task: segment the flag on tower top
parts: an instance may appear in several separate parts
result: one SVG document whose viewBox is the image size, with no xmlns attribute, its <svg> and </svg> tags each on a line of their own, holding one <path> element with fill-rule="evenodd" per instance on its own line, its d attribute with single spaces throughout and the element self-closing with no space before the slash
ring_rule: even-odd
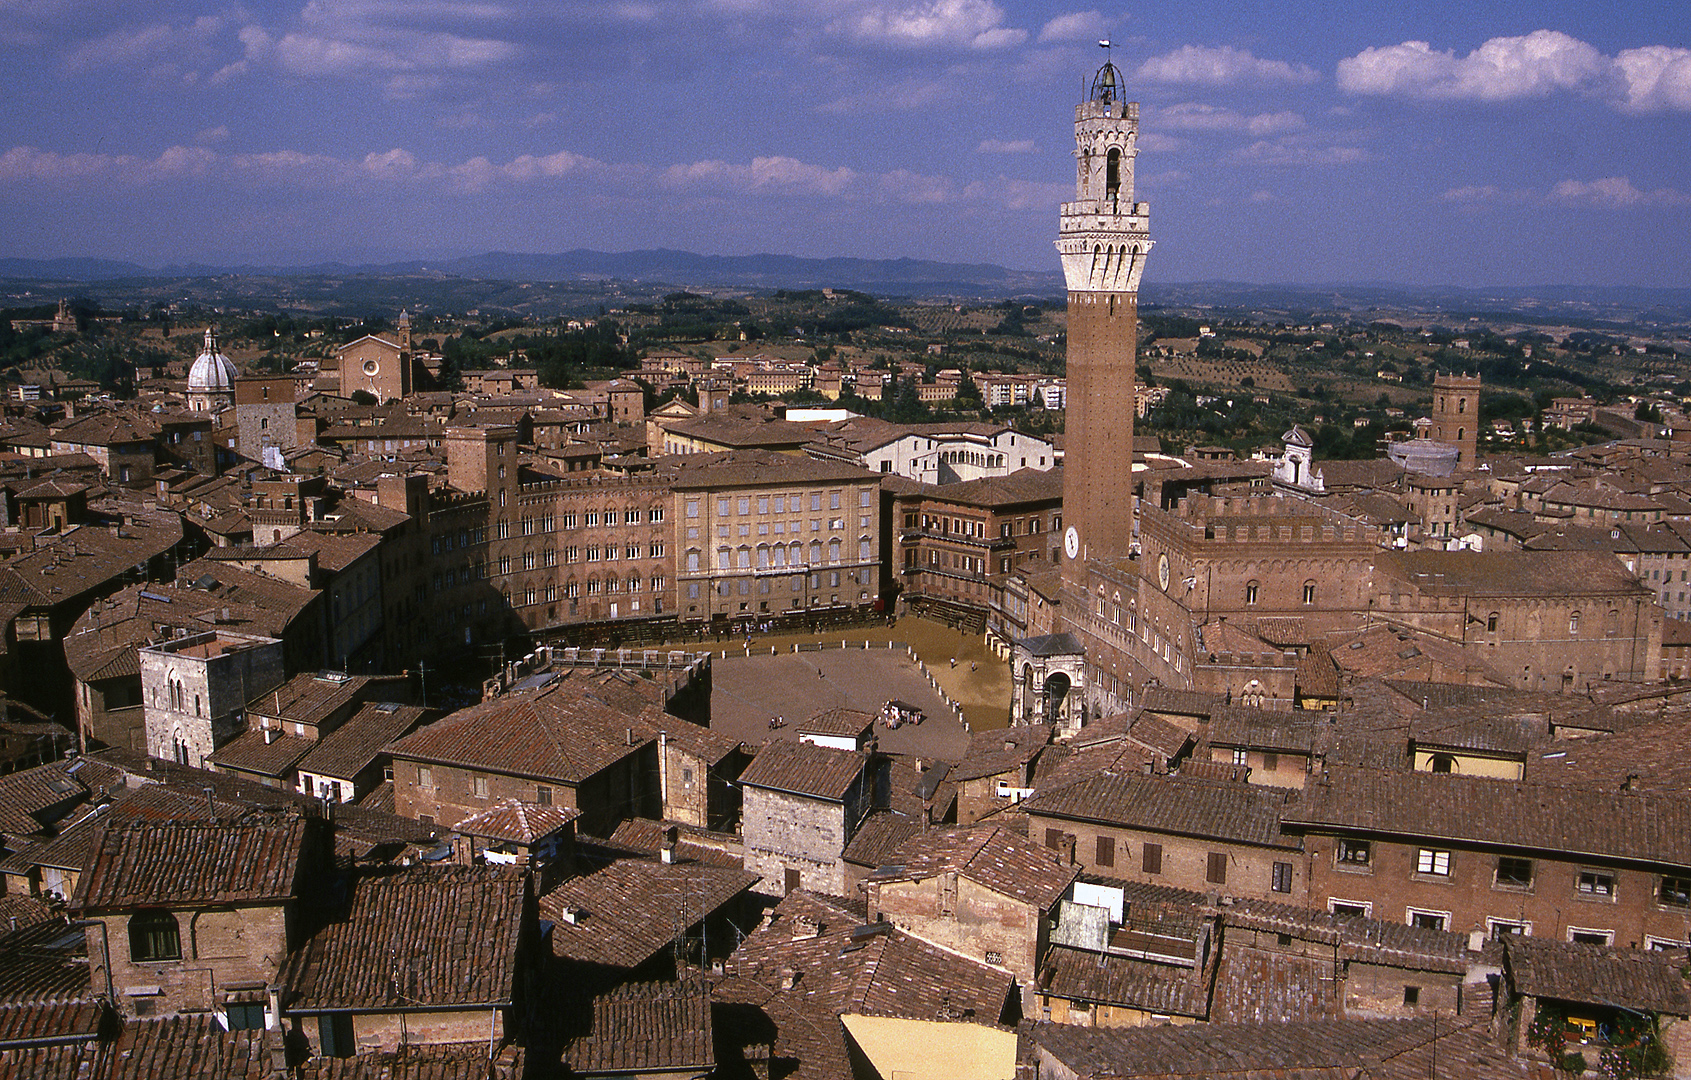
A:
<svg viewBox="0 0 1691 1080">
<path fill-rule="evenodd" d="M 1100 39 L 1098 43 L 1100 47 L 1110 48 L 1111 42 L 1107 39 Z"/>
</svg>

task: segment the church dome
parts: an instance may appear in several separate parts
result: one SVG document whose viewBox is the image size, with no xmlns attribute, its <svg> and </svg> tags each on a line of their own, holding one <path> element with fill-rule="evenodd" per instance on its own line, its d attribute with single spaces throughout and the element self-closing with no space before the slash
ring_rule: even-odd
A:
<svg viewBox="0 0 1691 1080">
<path fill-rule="evenodd" d="M 194 362 L 188 374 L 187 388 L 190 393 L 217 393 L 232 394 L 238 372 L 232 360 L 218 351 L 214 330 L 207 328 L 204 349 Z"/>
</svg>

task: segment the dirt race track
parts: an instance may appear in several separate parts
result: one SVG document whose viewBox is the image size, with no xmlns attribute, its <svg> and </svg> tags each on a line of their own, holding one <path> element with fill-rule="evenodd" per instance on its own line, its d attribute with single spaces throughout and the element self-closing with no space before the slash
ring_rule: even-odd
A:
<svg viewBox="0 0 1691 1080">
<path fill-rule="evenodd" d="M 796 722 L 827 708 L 848 707 L 875 713 L 891 697 L 919 706 L 928 714 L 923 724 L 891 730 L 876 726 L 881 748 L 892 753 L 925 755 L 955 762 L 967 745 L 969 734 L 904 649 L 862 648 L 862 641 L 896 641 L 911 644 L 946 694 L 963 706 L 965 718 L 975 730 L 1005 726 L 1008 709 L 1010 678 L 1007 666 L 989 651 L 979 637 L 967 637 L 941 624 L 917 619 L 901 619 L 892 627 L 823 635 L 754 635 L 749 658 L 743 641 L 726 649 L 718 645 L 713 666 L 712 727 L 745 742 L 758 743 L 773 737 L 797 739 Z M 843 639 L 857 646 L 792 653 L 794 642 L 835 644 Z M 771 716 L 785 716 L 787 726 L 772 733 L 767 723 Z"/>
</svg>

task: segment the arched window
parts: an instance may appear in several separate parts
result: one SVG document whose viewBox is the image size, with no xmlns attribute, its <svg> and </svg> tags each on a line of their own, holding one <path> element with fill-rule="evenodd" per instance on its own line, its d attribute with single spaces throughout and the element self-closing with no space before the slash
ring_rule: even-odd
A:
<svg viewBox="0 0 1691 1080">
<path fill-rule="evenodd" d="M 1579 632 L 1580 620 L 1580 612 L 1572 611 L 1569 617 L 1569 631 L 1570 636 L 1577 636 Z"/>
<path fill-rule="evenodd" d="M 1499 621 L 1500 616 L 1498 612 L 1492 612 L 1488 615 L 1486 624 L 1487 632 L 1494 634 L 1498 631 Z"/>
<path fill-rule="evenodd" d="M 1247 605 L 1254 605 L 1258 603 L 1260 586 L 1258 581 L 1253 580 L 1246 583 L 1245 590 L 1245 601 Z"/>
<path fill-rule="evenodd" d="M 1453 755 L 1446 753 L 1434 753 L 1430 760 L 1430 770 L 1435 773 L 1442 773 L 1446 774 L 1455 772 L 1455 759 Z"/>
<path fill-rule="evenodd" d="M 738 549 L 737 557 L 738 567 L 741 569 L 748 569 L 751 565 L 751 550 L 748 546 L 743 546 Z"/>
<path fill-rule="evenodd" d="M 1309 580 L 1304 583 L 1302 594 L 1304 604 L 1310 605 L 1315 603 L 1316 591 L 1316 584 L 1314 580 Z"/>
<path fill-rule="evenodd" d="M 170 912 L 162 909 L 144 909 L 131 916 L 128 926 L 131 960 L 137 962 L 181 960 L 182 956 L 178 922 Z"/>
<path fill-rule="evenodd" d="M 1107 197 L 1113 198 L 1118 195 L 1121 182 L 1121 149 L 1112 147 L 1107 153 L 1106 164 L 1105 191 Z"/>
<path fill-rule="evenodd" d="M 1458 413 L 1465 413 L 1466 401 L 1466 397 L 1459 397 L 1458 402 Z"/>
</svg>

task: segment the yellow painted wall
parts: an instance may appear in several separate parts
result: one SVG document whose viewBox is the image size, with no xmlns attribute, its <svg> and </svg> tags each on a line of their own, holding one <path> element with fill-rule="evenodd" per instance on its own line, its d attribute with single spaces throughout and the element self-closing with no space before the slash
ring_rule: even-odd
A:
<svg viewBox="0 0 1691 1080">
<path fill-rule="evenodd" d="M 883 1080 L 1013 1080 L 1015 1074 L 1016 1032 L 973 1023 L 917 1020 L 848 1014 L 840 1016 L 849 1036 Z"/>
</svg>

